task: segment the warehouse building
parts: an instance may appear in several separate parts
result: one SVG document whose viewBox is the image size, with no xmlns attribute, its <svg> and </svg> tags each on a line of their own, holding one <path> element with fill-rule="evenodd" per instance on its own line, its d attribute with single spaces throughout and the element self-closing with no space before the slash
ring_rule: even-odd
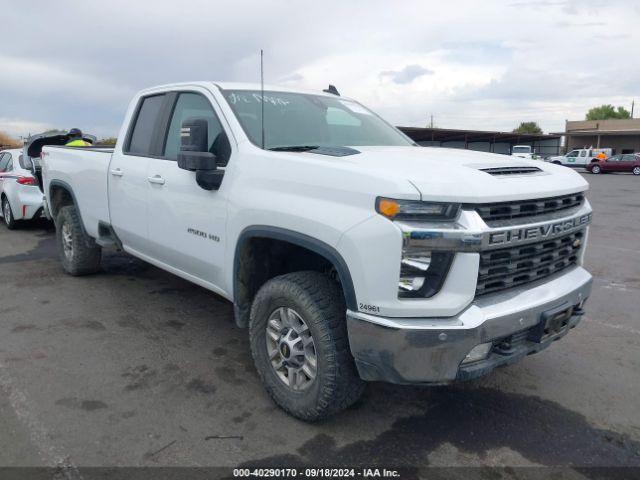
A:
<svg viewBox="0 0 640 480">
<path fill-rule="evenodd" d="M 609 119 L 607 120 L 577 121 L 566 121 L 565 132 L 561 132 L 556 135 L 565 136 L 565 144 L 568 152 L 574 149 L 593 147 L 598 148 L 612 148 L 615 154 L 619 154 L 640 152 L 640 119 Z"/>
<path fill-rule="evenodd" d="M 498 153 L 509 155 L 514 145 L 531 145 L 539 155 L 544 157 L 560 154 L 562 134 L 521 134 L 510 132 L 448 129 L 440 128 L 397 127 L 417 143 L 423 146 L 434 146 L 448 148 L 456 148 Z"/>
</svg>

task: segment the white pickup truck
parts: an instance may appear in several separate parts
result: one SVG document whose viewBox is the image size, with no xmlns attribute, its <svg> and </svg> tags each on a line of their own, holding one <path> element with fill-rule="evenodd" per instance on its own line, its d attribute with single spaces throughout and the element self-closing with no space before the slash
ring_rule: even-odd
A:
<svg viewBox="0 0 640 480">
<path fill-rule="evenodd" d="M 513 145 L 511 152 L 511 156 L 522 158 L 530 160 L 541 160 L 542 158 L 541 156 L 537 155 L 535 150 L 532 146 L 526 145 Z"/>
<path fill-rule="evenodd" d="M 410 384 L 441 384 L 478 377 L 546 347 L 578 324 L 593 278 L 582 266 L 591 208 L 585 196 L 588 185 L 576 172 L 556 165 L 479 152 L 420 147 L 358 102 L 332 94 L 244 84 L 202 82 L 161 86 L 142 91 L 131 101 L 115 149 L 43 147 L 42 158 L 46 203 L 56 225 L 59 253 L 64 270 L 73 275 L 91 274 L 100 270 L 101 248 L 115 247 L 232 300 L 238 327 L 247 327 L 255 366 L 274 401 L 293 416 L 314 421 L 346 408 L 361 396 L 366 380 Z"/>
<path fill-rule="evenodd" d="M 546 161 L 555 164 L 573 167 L 583 168 L 590 164 L 598 154 L 603 153 L 609 158 L 613 153 L 612 148 L 585 148 L 583 149 L 576 149 L 569 152 L 565 155 L 555 156 L 549 157 Z"/>
</svg>

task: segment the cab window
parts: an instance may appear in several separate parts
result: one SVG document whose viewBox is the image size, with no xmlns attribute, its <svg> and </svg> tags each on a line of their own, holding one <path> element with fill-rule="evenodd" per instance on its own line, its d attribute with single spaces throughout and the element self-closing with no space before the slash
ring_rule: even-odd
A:
<svg viewBox="0 0 640 480">
<path fill-rule="evenodd" d="M 572 151 L 565 156 L 569 157 L 576 157 L 578 156 L 578 152 L 579 151 L 576 150 Z"/>
<path fill-rule="evenodd" d="M 148 156 L 151 154 L 152 142 L 156 124 L 163 104 L 164 94 L 145 97 L 139 107 L 134 126 L 131 132 L 129 143 L 126 153 L 134 155 Z"/>
<path fill-rule="evenodd" d="M 167 134 L 164 153 L 164 157 L 171 160 L 177 160 L 178 154 L 181 144 L 181 137 L 180 132 L 182 124 L 185 120 L 196 118 L 206 119 L 208 123 L 208 150 L 215 155 L 219 166 L 225 166 L 228 162 L 231 150 L 228 138 L 215 112 L 208 99 L 202 95 L 196 93 L 186 92 L 179 94 L 175 106 Z"/>
</svg>

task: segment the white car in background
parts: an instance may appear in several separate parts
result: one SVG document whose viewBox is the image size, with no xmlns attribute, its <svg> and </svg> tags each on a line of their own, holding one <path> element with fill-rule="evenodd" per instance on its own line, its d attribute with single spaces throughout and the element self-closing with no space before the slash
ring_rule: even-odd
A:
<svg viewBox="0 0 640 480">
<path fill-rule="evenodd" d="M 6 226 L 10 229 L 15 229 L 19 221 L 41 218 L 43 211 L 43 196 L 38 186 L 36 178 L 32 174 L 30 169 L 24 163 L 22 149 L 0 150 L 0 213 Z"/>
</svg>

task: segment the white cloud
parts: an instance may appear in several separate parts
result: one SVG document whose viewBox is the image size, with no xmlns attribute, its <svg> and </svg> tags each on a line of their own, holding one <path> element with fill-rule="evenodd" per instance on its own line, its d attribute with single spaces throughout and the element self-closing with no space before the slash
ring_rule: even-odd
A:
<svg viewBox="0 0 640 480">
<path fill-rule="evenodd" d="M 140 88 L 173 81 L 207 79 L 259 81 L 259 50 L 265 49 L 265 81 L 322 90 L 331 82 L 344 94 L 362 101 L 396 124 L 425 125 L 431 113 L 439 127 L 511 130 L 521 121 L 535 119 L 546 131 L 563 129 L 566 118 L 581 118 L 589 107 L 599 103 L 629 104 L 633 95 L 639 95 L 640 64 L 636 60 L 640 38 L 640 4 L 623 0 L 515 0 L 510 4 L 497 0 L 428 3 L 419 0 L 398 2 L 375 0 L 365 2 L 340 0 L 283 2 L 193 0 L 189 3 L 113 0 L 107 8 L 98 0 L 42 2 L 24 0 L 3 13 L 3 52 L 0 59 L 5 74 L 0 77 L 0 115 L 64 127 L 77 126 L 89 131 L 114 135 L 131 94 Z"/>
<path fill-rule="evenodd" d="M 72 70 L 64 68 L 52 62 L 37 61 L 22 57 L 13 57 L 1 54 L 0 61 L 4 74 L 0 76 L 0 88 L 5 92 L 16 92 L 29 95 L 35 99 L 45 96 L 57 96 L 62 101 L 73 99 L 100 104 L 115 101 L 126 101 L 133 92 L 131 89 L 99 76 L 83 71 L 80 66 Z"/>
<path fill-rule="evenodd" d="M 7 133 L 13 137 L 18 138 L 22 136 L 26 136 L 30 133 L 38 133 L 52 128 L 52 126 L 46 123 L 36 122 L 29 120 L 10 118 L 6 118 L 0 117 L 0 131 Z"/>
<path fill-rule="evenodd" d="M 413 65 L 407 65 L 403 68 L 399 70 L 385 70 L 378 75 L 383 78 L 387 77 L 397 84 L 407 84 L 413 82 L 417 78 L 425 75 L 429 75 L 433 74 L 433 71 L 420 65 L 411 64 Z"/>
</svg>

